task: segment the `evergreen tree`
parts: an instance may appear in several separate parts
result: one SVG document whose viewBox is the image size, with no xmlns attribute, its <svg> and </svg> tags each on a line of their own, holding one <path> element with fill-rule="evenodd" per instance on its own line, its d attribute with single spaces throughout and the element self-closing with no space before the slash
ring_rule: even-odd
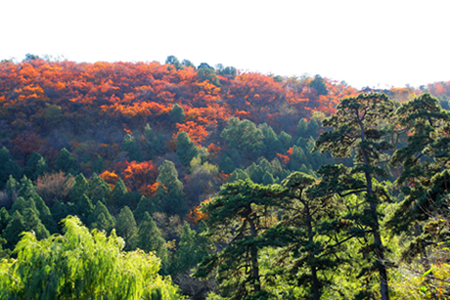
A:
<svg viewBox="0 0 450 300">
<path fill-rule="evenodd" d="M 274 183 L 275 182 L 274 178 L 272 174 L 266 171 L 265 172 L 262 179 L 262 184 L 265 185 L 269 185 Z"/>
<path fill-rule="evenodd" d="M 117 204 L 118 203 L 122 203 L 123 196 L 128 193 L 125 184 L 121 178 L 120 177 L 117 181 L 111 194 L 112 201 Z"/>
<path fill-rule="evenodd" d="M 30 208 L 26 208 L 24 211 L 23 217 L 25 225 L 25 230 L 28 231 L 33 231 L 35 234 L 37 239 L 41 239 L 48 238 L 50 235 L 49 231 L 46 228 L 42 223 L 38 216 L 36 211 L 34 209 Z"/>
<path fill-rule="evenodd" d="M 225 141 L 228 146 L 240 150 L 247 152 L 248 156 L 254 157 L 259 155 L 264 152 L 264 148 L 265 146 L 263 141 L 264 135 L 261 130 L 257 128 L 255 124 L 249 120 L 243 120 L 241 121 L 237 118 L 233 117 L 228 120 L 227 127 L 222 131 L 221 136 Z"/>
<path fill-rule="evenodd" d="M 273 245 L 271 239 L 266 238 L 267 227 L 261 225 L 271 221 L 275 217 L 274 212 L 284 203 L 283 190 L 278 185 L 268 186 L 260 186 L 248 180 L 225 184 L 220 191 L 219 196 L 202 206 L 202 212 L 207 215 L 206 221 L 210 230 L 209 234 L 212 239 L 225 243 L 225 248 L 216 253 L 209 255 L 202 260 L 195 274 L 198 277 L 206 277 L 213 272 L 217 272 L 217 279 L 222 296 L 231 299 L 272 299 L 271 295 L 265 287 L 260 270 L 260 251 L 264 248 Z"/>
<path fill-rule="evenodd" d="M 89 184 L 88 182 L 82 173 L 79 173 L 75 178 L 74 183 L 69 195 L 70 200 L 74 203 L 78 203 L 83 195 L 88 193 Z"/>
<path fill-rule="evenodd" d="M 226 154 L 224 154 L 223 156 L 222 154 L 221 160 L 219 164 L 219 169 L 225 173 L 226 174 L 231 174 L 236 168 L 236 167 L 232 159 Z"/>
<path fill-rule="evenodd" d="M 271 126 L 270 126 L 265 123 L 262 124 L 257 127 L 260 129 L 264 136 L 263 140 L 264 146 L 265 151 L 264 154 L 268 159 L 272 159 L 276 157 L 276 154 L 282 152 L 283 144 L 279 141 L 278 137 Z"/>
<path fill-rule="evenodd" d="M 3 189 L 10 175 L 12 175 L 16 180 L 20 179 L 22 175 L 22 171 L 16 162 L 12 160 L 12 158 L 9 150 L 5 147 L 3 147 L 0 151 L 0 189 Z"/>
<path fill-rule="evenodd" d="M 179 105 L 175 103 L 172 107 L 170 114 L 170 119 L 171 119 L 173 123 L 183 123 L 185 116 L 184 109 Z"/>
<path fill-rule="evenodd" d="M 181 163 L 185 166 L 189 166 L 192 159 L 198 155 L 199 155 L 200 151 L 200 150 L 192 141 L 189 136 L 186 132 L 182 131 L 177 134 L 177 137 L 175 142 L 177 147 L 176 154 L 177 154 L 179 158 Z"/>
<path fill-rule="evenodd" d="M 89 216 L 93 213 L 94 209 L 94 206 L 91 201 L 86 195 L 87 194 L 82 194 L 82 196 L 78 198 L 77 202 L 75 204 L 75 208 L 76 214 L 85 225 L 86 223 L 87 225 Z"/>
<path fill-rule="evenodd" d="M 117 235 L 123 238 L 125 242 L 124 250 L 133 250 L 134 248 L 137 231 L 137 227 L 136 222 L 132 213 L 128 206 L 121 209 L 117 219 L 116 225 L 116 229 Z"/>
<path fill-rule="evenodd" d="M 36 152 L 33 152 L 27 162 L 24 171 L 24 175 L 34 181 L 35 180 L 40 176 L 50 171 L 50 169 L 46 160 L 42 156 L 42 155 Z"/>
<path fill-rule="evenodd" d="M 122 149 L 127 152 L 130 161 L 134 161 L 141 162 L 142 160 L 142 154 L 134 137 L 132 134 L 126 134 L 124 138 L 121 145 Z"/>
<path fill-rule="evenodd" d="M 111 194 L 111 190 L 110 186 L 106 183 L 104 179 L 100 177 L 95 173 L 94 173 L 90 179 L 88 183 L 88 196 L 91 200 L 94 205 L 96 205 L 99 201 L 105 203 L 103 204 L 109 203 L 109 201 Z"/>
<path fill-rule="evenodd" d="M 95 207 L 91 215 L 89 215 L 88 220 L 88 224 L 91 229 L 95 228 L 99 230 L 104 231 L 108 234 L 115 226 L 116 221 L 114 217 L 112 216 L 111 215 L 106 207 L 103 203 L 99 201 L 95 206 Z"/>
<path fill-rule="evenodd" d="M 2 233 L 2 238 L 3 238 L 7 241 L 6 246 L 7 248 L 12 249 L 17 243 L 20 239 L 20 234 L 26 230 L 26 227 L 24 219 L 22 215 L 19 211 L 15 210 L 10 219 L 8 224 Z"/>
<path fill-rule="evenodd" d="M 254 163 L 254 162 L 244 171 L 246 171 L 252 181 L 256 183 L 262 183 L 263 181 L 264 171 L 261 166 Z"/>
<path fill-rule="evenodd" d="M 67 174 L 76 175 L 79 173 L 78 170 L 78 163 L 76 159 L 72 156 L 66 148 L 62 148 L 60 155 L 58 157 L 55 161 L 55 170 L 58 171 L 62 171 L 66 173 Z"/>
<path fill-rule="evenodd" d="M 2 207 L 0 210 L 0 234 L 7 226 L 11 218 L 11 217 L 5 207 Z"/>
<path fill-rule="evenodd" d="M 230 183 L 242 180 L 250 179 L 249 175 L 244 171 L 243 170 L 238 168 L 239 169 L 235 169 L 231 174 L 228 180 L 229 184 Z"/>
<path fill-rule="evenodd" d="M 156 202 L 156 198 L 154 197 L 150 199 L 140 195 L 140 199 L 138 203 L 137 207 L 134 211 L 134 216 L 136 220 L 136 221 L 140 222 L 144 217 L 145 213 L 152 214 L 157 211 L 157 207 L 158 205 Z"/>
<path fill-rule="evenodd" d="M 160 231 L 157 227 L 155 222 L 151 216 L 146 212 L 142 221 L 140 225 L 137 233 L 136 244 L 137 248 L 139 248 L 147 252 L 153 251 L 161 260 L 162 265 L 161 270 L 161 274 L 167 274 L 168 269 L 169 265 L 169 253 L 166 244 L 166 242 L 162 236 Z"/>
<path fill-rule="evenodd" d="M 387 159 L 387 151 L 392 149 L 392 145 L 386 141 L 385 137 L 389 134 L 389 129 L 386 125 L 392 122 L 394 106 L 392 101 L 388 99 L 385 94 L 360 94 L 355 97 L 344 98 L 338 106 L 336 114 L 322 121 L 325 127 L 332 127 L 333 130 L 322 133 L 316 143 L 316 148 L 324 152 L 330 151 L 334 157 L 350 157 L 354 151 L 354 164 L 348 168 L 341 165 L 327 165 L 320 168 L 318 173 L 322 175 L 321 188 L 328 193 L 335 193 L 340 195 L 357 194 L 362 194 L 365 200 L 365 207 L 363 211 L 352 216 L 352 221 L 355 225 L 354 229 L 367 238 L 367 232 L 371 232 L 372 240 L 364 249 L 373 255 L 367 255 L 372 264 L 366 271 L 377 270 L 379 275 L 381 299 L 385 300 L 389 299 L 388 289 L 387 264 L 385 258 L 386 250 L 381 238 L 380 227 L 380 216 L 379 205 L 383 199 L 387 198 L 387 191 L 380 186 L 373 184 L 377 178 L 382 178 L 387 175 L 383 162 Z"/>
<path fill-rule="evenodd" d="M 183 189 L 183 184 L 179 181 L 178 177 L 178 173 L 173 162 L 165 160 L 159 168 L 159 174 L 156 180 L 159 184 L 156 192 L 155 199 L 162 211 L 170 215 L 176 214 L 183 215 L 187 213 L 187 209 L 186 205 L 185 196 Z"/>
<path fill-rule="evenodd" d="M 284 153 L 293 145 L 293 141 L 292 136 L 285 132 L 286 131 L 281 131 L 279 135 L 278 136 L 278 140 L 279 140 L 281 144 L 281 148 L 279 151 L 279 153 Z"/>
</svg>

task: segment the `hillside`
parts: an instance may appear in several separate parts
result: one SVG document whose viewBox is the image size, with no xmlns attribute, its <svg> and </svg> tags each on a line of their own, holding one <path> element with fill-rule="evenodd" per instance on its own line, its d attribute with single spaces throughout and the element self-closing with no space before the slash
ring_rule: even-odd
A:
<svg viewBox="0 0 450 300">
<path fill-rule="evenodd" d="M 367 87 L 361 91 L 319 75 L 293 78 L 241 71 L 219 65 L 214 68 L 205 63 L 197 67 L 170 55 L 165 63 L 77 63 L 69 61 L 47 61 L 31 55 L 19 63 L 0 61 L 0 242 L 0 258 L 17 257 L 19 251 L 11 252 L 20 240 L 22 231 L 33 231 L 40 244 L 52 245 L 52 235 L 65 233 L 61 220 L 75 214 L 82 222 L 70 218 L 65 221 L 79 232 L 85 232 L 82 225 L 104 232 L 113 243 L 120 244 L 114 232 L 124 240 L 124 245 L 114 248 L 139 258 L 152 260 L 152 274 L 170 275 L 183 293 L 194 299 L 205 299 L 210 291 L 229 299 L 316 298 L 351 297 L 379 297 L 376 283 L 390 267 L 384 260 L 384 255 L 400 267 L 391 278 L 391 295 L 400 298 L 417 287 L 425 287 L 424 295 L 435 297 L 448 295 L 449 287 L 438 280 L 422 283 L 419 276 L 433 269 L 440 279 L 450 270 L 442 253 L 447 244 L 448 219 L 444 217 L 438 234 L 433 230 L 435 216 L 446 216 L 443 209 L 448 198 L 448 154 L 450 82 L 437 82 L 422 86 L 379 90 Z M 171 297 L 177 293 L 171 282 L 155 277 Z M 401 275 L 416 282 L 408 288 L 401 285 Z M 410 273 L 420 262 L 425 268 L 419 275 Z M 159 259 L 147 257 L 136 249 L 154 252 Z M 192 271 L 200 263 L 196 276 L 208 278 L 204 282 L 192 277 Z M 401 255 L 416 258 L 419 253 L 422 261 L 400 260 Z M 85 239 L 104 239 L 94 232 Z M 384 249 L 388 238 L 392 245 L 390 252 Z M 428 255 L 436 255 L 436 260 L 423 259 Z M 434 206 L 425 195 L 433 195 Z M 30 235 L 25 240 L 37 244 Z M 361 287 L 360 280 L 365 280 L 366 288 Z M 423 207 L 432 213 L 420 213 Z M 356 128 L 353 120 L 361 118 Z M 350 113 L 365 108 L 354 116 Z M 414 204 L 417 197 L 423 202 Z M 22 251 L 33 251 L 21 246 Z"/>
</svg>

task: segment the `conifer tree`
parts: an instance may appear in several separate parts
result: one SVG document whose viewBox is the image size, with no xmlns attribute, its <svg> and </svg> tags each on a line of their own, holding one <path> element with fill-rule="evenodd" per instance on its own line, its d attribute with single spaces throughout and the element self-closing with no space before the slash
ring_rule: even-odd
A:
<svg viewBox="0 0 450 300">
<path fill-rule="evenodd" d="M 75 208 L 76 214 L 79 218 L 84 224 L 87 224 L 89 216 L 93 213 L 94 209 L 94 206 L 91 201 L 86 195 L 87 194 L 82 194 L 82 195 L 77 201 L 75 204 Z"/>
<path fill-rule="evenodd" d="M 111 190 L 110 186 L 106 183 L 104 179 L 99 176 L 95 173 L 94 173 L 90 179 L 88 183 L 88 196 L 91 200 L 94 205 L 96 205 L 99 201 L 105 203 L 103 204 L 109 203 L 109 201 L 111 194 Z"/>
<path fill-rule="evenodd" d="M 201 277 L 206 277 L 217 270 L 217 278 L 222 296 L 232 299 L 270 299 L 272 295 L 263 286 L 263 276 L 260 271 L 259 254 L 262 248 L 274 245 L 271 238 L 264 236 L 268 228 L 263 225 L 269 223 L 275 218 L 274 211 L 285 202 L 283 196 L 284 190 L 277 185 L 269 186 L 258 185 L 248 180 L 225 184 L 220 191 L 219 196 L 202 206 L 201 211 L 207 215 L 206 221 L 209 228 L 209 235 L 215 242 L 222 242 L 227 246 L 218 252 L 207 256 L 200 264 L 194 276 Z"/>
<path fill-rule="evenodd" d="M 186 132 L 182 131 L 177 134 L 177 137 L 175 142 L 177 147 L 176 153 L 178 156 L 182 165 L 187 166 L 189 166 L 192 159 L 198 155 L 199 155 L 200 151 L 200 150 L 192 141 L 189 136 Z"/>
<path fill-rule="evenodd" d="M 173 123 L 183 123 L 185 116 L 184 109 L 179 105 L 175 103 L 172 107 L 172 109 L 170 113 L 170 119 L 171 119 Z"/>
<path fill-rule="evenodd" d="M 229 184 L 230 183 L 242 180 L 250 179 L 249 175 L 244 171 L 243 170 L 238 168 L 239 169 L 235 169 L 231 174 L 228 180 Z"/>
<path fill-rule="evenodd" d="M 2 207 L 0 210 L 0 234 L 5 229 L 9 222 L 11 217 L 5 207 Z"/>
<path fill-rule="evenodd" d="M 120 177 L 117 181 L 111 194 L 112 201 L 115 203 L 122 203 L 123 196 L 128 193 L 127 189 L 125 185 L 125 184 L 121 178 Z"/>
<path fill-rule="evenodd" d="M 70 192 L 69 197 L 72 202 L 76 204 L 80 200 L 83 195 L 88 193 L 88 190 L 89 186 L 88 182 L 82 173 L 76 175 L 73 186 Z"/>
<path fill-rule="evenodd" d="M 96 160 L 95 160 L 93 165 L 92 168 L 93 172 L 98 173 L 96 174 L 101 174 L 105 169 L 105 164 L 103 158 L 99 155 L 98 155 Z"/>
<path fill-rule="evenodd" d="M 26 230 L 26 225 L 24 219 L 22 215 L 19 211 L 15 210 L 11 217 L 8 224 L 2 233 L 2 237 L 7 241 L 6 246 L 7 248 L 12 249 L 17 243 L 20 239 L 20 234 Z"/>
<path fill-rule="evenodd" d="M 141 162 L 142 160 L 142 154 L 135 139 L 133 135 L 129 134 L 127 134 L 124 138 L 121 146 L 123 150 L 127 152 L 130 161 L 134 161 Z"/>
<path fill-rule="evenodd" d="M 320 188 L 328 193 L 335 193 L 341 196 L 352 194 L 362 194 L 365 200 L 365 209 L 359 214 L 354 214 L 351 221 L 355 224 L 354 230 L 359 231 L 359 235 L 369 238 L 364 228 L 368 228 L 372 238 L 370 244 L 364 249 L 373 255 L 367 257 L 372 260 L 371 265 L 366 271 L 374 270 L 378 271 L 380 284 L 381 300 L 389 299 L 387 270 L 388 266 L 385 257 L 386 250 L 381 238 L 380 217 L 379 205 L 383 199 L 387 199 L 387 193 L 384 188 L 374 185 L 374 180 L 387 176 L 384 161 L 388 158 L 386 153 L 393 146 L 384 139 L 389 133 L 389 125 L 392 121 L 394 106 L 385 94 L 360 94 L 355 97 L 344 98 L 337 107 L 336 114 L 322 121 L 325 127 L 332 127 L 332 130 L 322 133 L 317 141 L 315 150 L 320 149 L 322 153 L 330 151 L 334 157 L 349 157 L 355 153 L 353 166 L 347 168 L 342 165 L 324 165 L 317 172 L 323 176 Z"/>
<path fill-rule="evenodd" d="M 88 224 L 91 229 L 95 228 L 99 230 L 104 231 L 108 234 L 115 226 L 116 221 L 114 217 L 112 216 L 111 215 L 106 207 L 103 203 L 99 201 L 95 206 L 94 210 L 90 216 L 89 214 L 88 220 Z"/>
<path fill-rule="evenodd" d="M 132 213 L 128 206 L 121 209 L 116 222 L 116 229 L 117 235 L 123 238 L 125 242 L 124 250 L 133 250 L 135 245 L 135 241 L 137 232 L 137 227 L 136 222 Z"/>
<path fill-rule="evenodd" d="M 78 163 L 76 159 L 72 156 L 66 148 L 62 148 L 60 155 L 58 157 L 55 161 L 55 170 L 58 171 L 62 171 L 66 173 L 67 174 L 76 175 L 79 173 L 78 170 Z"/>
<path fill-rule="evenodd" d="M 152 217 L 146 212 L 140 225 L 137 233 L 136 242 L 136 247 L 148 252 L 153 251 L 161 260 L 162 265 L 161 272 L 163 274 L 167 274 L 168 269 L 169 265 L 169 255 L 165 240 L 161 235 L 161 233 Z"/>
<path fill-rule="evenodd" d="M 156 180 L 159 184 L 157 188 L 156 194 L 154 197 L 158 205 L 162 211 L 170 215 L 176 214 L 183 215 L 187 213 L 187 209 L 186 205 L 185 196 L 183 189 L 183 185 L 178 178 L 178 173 L 173 162 L 165 160 L 159 168 L 159 174 Z"/>
<path fill-rule="evenodd" d="M 9 150 L 5 147 L 0 148 L 0 189 L 3 189 L 10 175 L 12 175 L 16 180 L 20 179 L 22 175 L 22 171 L 19 166 L 15 161 L 13 161 Z"/>
<path fill-rule="evenodd" d="M 42 155 L 36 152 L 33 152 L 27 162 L 24 171 L 24 175 L 34 181 L 35 180 L 40 176 L 50 171 L 50 169 L 46 160 Z"/>
</svg>

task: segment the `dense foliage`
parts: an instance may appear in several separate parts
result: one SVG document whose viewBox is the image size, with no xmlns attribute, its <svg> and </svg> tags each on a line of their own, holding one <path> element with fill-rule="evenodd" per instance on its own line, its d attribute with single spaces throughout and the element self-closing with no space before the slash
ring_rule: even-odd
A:
<svg viewBox="0 0 450 300">
<path fill-rule="evenodd" d="M 443 299 L 450 297 L 448 253 L 450 221 L 448 217 L 450 177 L 449 169 L 450 115 L 448 111 L 449 83 L 435 83 L 415 89 L 408 87 L 380 91 L 367 88 L 361 91 L 320 76 L 295 78 L 240 72 L 231 67 L 201 65 L 196 67 L 186 60 L 181 63 L 171 55 L 165 63 L 83 63 L 46 61 L 30 55 L 24 62 L 0 61 L 0 246 L 2 298 L 121 299 L 175 299 L 183 294 L 193 299 Z"/>
</svg>

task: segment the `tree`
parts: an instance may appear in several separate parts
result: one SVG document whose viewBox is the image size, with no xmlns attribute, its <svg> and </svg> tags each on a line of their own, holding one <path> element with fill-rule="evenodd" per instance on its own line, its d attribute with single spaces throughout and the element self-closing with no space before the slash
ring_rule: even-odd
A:
<svg viewBox="0 0 450 300">
<path fill-rule="evenodd" d="M 439 106 L 439 101 L 428 93 L 424 93 L 411 101 L 403 103 L 397 111 L 401 132 L 409 132 L 407 145 L 395 151 L 392 160 L 392 166 L 401 163 L 402 169 L 400 176 L 396 179 L 395 184 L 405 196 L 386 225 L 397 234 L 404 234 L 413 236 L 411 243 L 403 252 L 403 259 L 410 260 L 419 255 L 425 273 L 429 275 L 424 279 L 429 282 L 434 275 L 431 269 L 431 264 L 426 248 L 433 248 L 445 241 L 445 237 L 436 234 L 436 227 L 443 227 L 436 221 L 436 216 L 448 214 L 448 210 L 450 175 L 448 168 L 448 162 L 450 158 L 450 114 Z"/>
<path fill-rule="evenodd" d="M 40 176 L 44 175 L 44 174 L 49 172 L 50 170 L 46 159 L 42 157 L 43 156 L 36 152 L 33 152 L 28 160 L 24 169 L 24 175 L 34 181 L 35 180 Z"/>
<path fill-rule="evenodd" d="M 22 173 L 22 172 L 20 168 L 16 162 L 12 160 L 12 158 L 10 152 L 6 147 L 2 147 L 2 149 L 0 149 L 0 189 L 3 189 L 10 175 L 11 175 L 17 180 L 21 179 Z"/>
<path fill-rule="evenodd" d="M 388 289 L 387 264 L 385 257 L 386 249 L 381 240 L 380 225 L 380 216 L 379 205 L 382 200 L 387 198 L 387 191 L 379 185 L 375 185 L 374 180 L 388 176 L 384 166 L 387 158 L 386 151 L 392 149 L 392 145 L 384 139 L 389 133 L 389 125 L 393 118 L 394 106 L 385 94 L 360 94 L 355 97 L 343 98 L 337 108 L 336 114 L 322 121 L 325 127 L 332 127 L 332 130 L 322 133 L 316 143 L 315 149 L 324 152 L 330 151 L 333 156 L 342 158 L 349 157 L 354 153 L 353 165 L 349 167 L 330 165 L 322 166 L 317 172 L 323 176 L 320 188 L 329 193 L 334 193 L 341 196 L 353 194 L 362 194 L 365 201 L 365 208 L 358 216 L 354 215 L 352 221 L 356 224 L 369 229 L 373 239 L 370 245 L 366 246 L 367 251 L 372 252 L 373 264 L 368 269 L 377 270 L 379 275 L 381 299 L 385 300 L 389 299 Z M 359 230 L 361 235 L 366 235 L 364 230 Z"/>
<path fill-rule="evenodd" d="M 64 220 L 64 235 L 55 235 L 39 241 L 33 232 L 27 232 L 16 247 L 17 259 L 1 262 L 0 269 L 0 298 L 5 299 L 147 299 L 183 299 L 171 281 L 158 275 L 160 260 L 153 255 L 139 250 L 131 252 L 122 252 L 123 240 L 113 232 L 108 236 L 101 232 L 95 231 L 89 232 L 76 217 L 70 217 Z"/>
<path fill-rule="evenodd" d="M 91 215 L 89 215 L 88 220 L 88 225 L 91 229 L 95 228 L 99 230 L 100 231 L 104 231 L 107 233 L 111 232 L 111 231 L 115 226 L 116 221 L 114 217 L 112 216 L 111 215 L 106 207 L 103 203 L 99 201 L 95 206 L 95 207 Z"/>
<path fill-rule="evenodd" d="M 105 204 L 109 203 L 110 202 L 111 190 L 110 186 L 106 183 L 104 179 L 99 176 L 95 173 L 94 173 L 90 179 L 88 183 L 88 189 L 87 194 L 90 198 L 93 204 L 96 205 L 99 201 L 104 203 Z"/>
<path fill-rule="evenodd" d="M 127 152 L 130 161 L 138 161 L 138 162 L 142 161 L 142 154 L 133 135 L 132 136 L 129 132 L 124 138 L 121 145 L 122 149 Z"/>
<path fill-rule="evenodd" d="M 62 171 L 66 173 L 67 174 L 76 175 L 79 173 L 78 170 L 78 163 L 76 159 L 72 156 L 66 148 L 62 148 L 60 155 L 58 157 L 55 161 L 55 169 L 58 171 Z"/>
<path fill-rule="evenodd" d="M 185 199 L 185 195 L 183 189 L 183 184 L 179 181 L 178 177 L 178 173 L 172 161 L 165 160 L 159 168 L 160 173 L 159 174 L 156 181 L 159 183 L 157 187 L 156 195 L 154 197 L 157 204 L 161 209 L 164 212 L 170 215 L 176 214 L 183 215 L 187 213 L 187 209 Z"/>
<path fill-rule="evenodd" d="M 227 127 L 222 131 L 221 136 L 225 141 L 229 147 L 235 148 L 239 150 L 247 151 L 251 156 L 259 156 L 264 150 L 264 135 L 260 129 L 258 129 L 254 123 L 248 120 L 243 120 L 241 121 L 237 118 L 233 117 L 228 120 Z"/>
<path fill-rule="evenodd" d="M 323 78 L 319 75 L 315 75 L 315 76 L 314 80 L 311 81 L 310 86 L 312 88 L 317 91 L 318 95 L 327 95 L 328 93 L 328 91 Z"/>
<path fill-rule="evenodd" d="M 175 103 L 172 107 L 170 114 L 170 119 L 171 119 L 173 123 L 183 123 L 185 116 L 184 109 L 179 105 Z"/>
<path fill-rule="evenodd" d="M 125 184 L 121 178 L 120 177 L 117 181 L 111 194 L 112 201 L 115 203 L 122 203 L 122 199 L 124 195 L 128 193 Z"/>
<path fill-rule="evenodd" d="M 153 251 L 156 256 L 160 258 L 162 263 L 161 272 L 162 274 L 166 274 L 169 266 L 169 254 L 167 249 L 166 242 L 162 236 L 160 231 L 157 227 L 155 222 L 151 216 L 146 212 L 137 232 L 136 243 L 136 247 L 141 249 L 147 252 Z"/>
<path fill-rule="evenodd" d="M 284 201 L 280 201 L 282 190 L 277 186 L 260 186 L 248 180 L 225 184 L 217 196 L 202 206 L 201 211 L 207 215 L 206 221 L 209 228 L 210 237 L 217 242 L 221 242 L 224 246 L 222 250 L 207 257 L 201 262 L 196 273 L 196 277 L 206 277 L 216 271 L 218 284 L 223 296 L 232 299 L 266 299 L 271 297 L 264 288 L 259 265 L 259 252 L 265 247 L 272 245 L 270 240 L 266 238 L 264 234 L 267 230 L 269 225 L 274 219 L 274 208 L 280 206 Z M 248 270 L 243 272 L 240 270 Z"/>
<path fill-rule="evenodd" d="M 136 222 L 132 213 L 128 206 L 121 209 L 119 214 L 117 218 L 116 227 L 117 234 L 124 239 L 125 243 L 124 250 L 133 250 L 135 247 L 135 242 L 137 231 L 137 227 Z"/>
<path fill-rule="evenodd" d="M 175 142 L 177 147 L 176 154 L 177 154 L 179 158 L 181 163 L 185 166 L 189 166 L 191 160 L 195 157 L 200 154 L 200 149 L 193 143 L 189 136 L 186 132 L 183 131 L 178 133 L 177 137 Z"/>
</svg>

